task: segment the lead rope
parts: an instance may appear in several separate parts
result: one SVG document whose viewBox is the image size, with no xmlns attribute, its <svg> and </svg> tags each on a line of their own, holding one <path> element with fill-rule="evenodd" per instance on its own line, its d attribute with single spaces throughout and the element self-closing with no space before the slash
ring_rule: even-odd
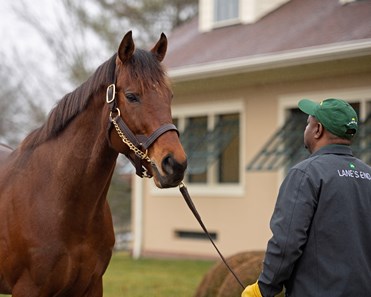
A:
<svg viewBox="0 0 371 297">
<path fill-rule="evenodd" d="M 174 125 L 166 125 L 161 127 L 152 134 L 148 143 L 146 146 L 146 151 L 144 152 L 139 149 L 132 141 L 128 139 L 124 133 L 120 128 L 119 124 L 117 123 L 117 119 L 121 119 L 120 114 L 119 108 L 115 107 L 114 103 L 116 90 L 114 83 L 107 87 L 106 94 L 106 102 L 111 105 L 111 110 L 109 116 L 109 121 L 114 125 L 115 129 L 122 141 L 122 142 L 126 144 L 130 150 L 134 152 L 137 157 L 150 163 L 152 162 L 148 155 L 148 146 L 150 146 L 154 140 L 158 138 L 162 134 L 170 130 L 177 130 Z M 179 186 L 180 191 L 185 201 L 197 220 L 217 252 L 224 263 L 233 276 L 243 289 L 245 288 L 241 281 L 229 265 L 223 256 L 214 242 L 202 220 L 190 196 L 186 187 L 182 181 Z M 147 170 L 146 170 L 140 174 L 136 173 L 141 177 L 152 177 L 147 174 Z M 116 116 L 113 116 L 113 113 L 116 113 Z M 140 169 L 143 170 L 143 165 Z M 135 135 L 133 138 L 135 139 Z"/>
<path fill-rule="evenodd" d="M 220 251 L 214 242 L 202 220 L 190 196 L 186 187 L 183 182 L 179 184 L 179 189 L 185 201 L 207 236 L 222 260 L 228 269 L 243 289 L 245 288 L 241 281 L 229 265 Z M 112 116 L 112 111 L 110 114 L 110 120 L 113 124 L 118 134 L 122 140 L 137 156 L 143 160 L 145 160 L 150 163 L 151 161 L 147 153 L 147 149 L 145 153 L 139 149 L 126 137 L 117 124 L 116 120 L 120 115 L 119 109 L 117 109 L 118 115 L 115 117 Z M 139 177 L 151 177 L 146 174 L 144 174 Z"/>
<path fill-rule="evenodd" d="M 217 247 L 209 233 L 200 216 L 190 196 L 186 187 L 183 182 L 179 185 L 179 189 L 185 201 L 200 225 L 212 244 L 222 260 L 228 269 L 242 288 L 242 289 L 246 289 L 245 288 L 241 281 L 235 273 L 227 262 L 222 254 Z"/>
</svg>

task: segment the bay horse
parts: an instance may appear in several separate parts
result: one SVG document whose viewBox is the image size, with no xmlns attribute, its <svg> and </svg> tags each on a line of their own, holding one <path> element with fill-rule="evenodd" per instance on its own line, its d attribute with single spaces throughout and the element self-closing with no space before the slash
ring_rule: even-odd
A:
<svg viewBox="0 0 371 297">
<path fill-rule="evenodd" d="M 0 292 L 16 297 L 101 297 L 103 293 L 102 277 L 109 263 L 114 243 L 112 219 L 106 196 L 119 152 L 125 155 L 135 164 L 137 175 L 152 177 L 159 188 L 175 187 L 182 181 L 187 164 L 187 159 L 179 139 L 176 127 L 172 124 L 171 107 L 172 94 L 170 84 L 162 64 L 167 48 L 167 39 L 164 33 L 150 51 L 135 49 L 131 31 L 123 37 L 116 54 L 100 66 L 90 78 L 74 91 L 64 96 L 51 111 L 45 123 L 26 137 L 15 151 L 3 147 L 0 151 Z"/>
</svg>

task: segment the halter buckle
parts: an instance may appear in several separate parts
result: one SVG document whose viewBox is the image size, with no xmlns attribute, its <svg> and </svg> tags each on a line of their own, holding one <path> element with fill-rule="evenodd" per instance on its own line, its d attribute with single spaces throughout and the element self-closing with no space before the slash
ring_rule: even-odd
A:
<svg viewBox="0 0 371 297">
<path fill-rule="evenodd" d="M 117 120 L 120 116 L 121 115 L 119 107 L 118 109 L 117 107 L 115 111 L 111 111 L 109 115 L 109 119 L 111 123 L 112 122 L 116 121 L 116 118 Z M 115 112 L 117 113 L 115 117 L 113 117 L 113 113 Z"/>
<path fill-rule="evenodd" d="M 115 99 L 116 90 L 115 88 L 115 84 L 112 84 L 108 86 L 106 92 L 106 101 L 108 104 L 112 103 Z"/>
</svg>

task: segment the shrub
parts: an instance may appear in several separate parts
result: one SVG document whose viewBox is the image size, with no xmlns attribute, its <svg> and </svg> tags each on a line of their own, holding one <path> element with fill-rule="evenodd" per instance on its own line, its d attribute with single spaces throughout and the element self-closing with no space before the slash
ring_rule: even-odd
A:
<svg viewBox="0 0 371 297">
<path fill-rule="evenodd" d="M 243 290 L 234 277 L 227 268 L 223 262 L 219 262 L 211 268 L 204 277 L 198 287 L 194 297 L 240 297 Z M 261 271 L 264 254 L 264 251 L 252 251 L 248 252 L 239 253 L 228 258 L 226 260 L 234 272 L 245 286 L 254 283 L 257 279 Z"/>
</svg>

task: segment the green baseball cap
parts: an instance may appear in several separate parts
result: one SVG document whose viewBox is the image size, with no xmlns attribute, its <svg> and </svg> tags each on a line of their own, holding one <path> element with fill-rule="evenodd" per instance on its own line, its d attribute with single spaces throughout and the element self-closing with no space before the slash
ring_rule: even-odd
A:
<svg viewBox="0 0 371 297">
<path fill-rule="evenodd" d="M 357 115 L 355 111 L 350 104 L 343 100 L 339 99 L 329 98 L 331 99 L 326 99 L 319 103 L 314 102 L 308 99 L 303 99 L 299 101 L 298 106 L 300 110 L 307 114 L 315 117 L 324 127 L 328 131 L 337 136 L 342 138 L 351 139 L 358 130 L 358 119 Z"/>
</svg>

